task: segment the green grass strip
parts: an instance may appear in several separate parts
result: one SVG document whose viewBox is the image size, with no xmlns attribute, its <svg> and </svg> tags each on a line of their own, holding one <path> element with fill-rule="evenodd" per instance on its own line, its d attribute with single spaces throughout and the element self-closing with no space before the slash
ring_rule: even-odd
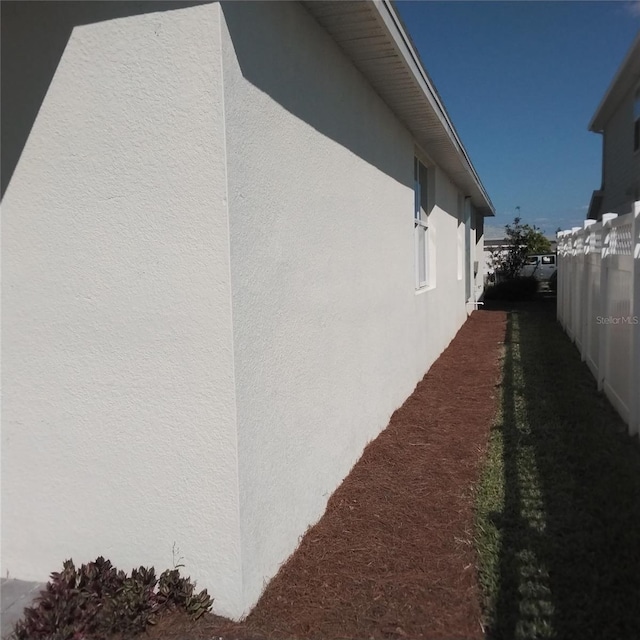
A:
<svg viewBox="0 0 640 640">
<path fill-rule="evenodd" d="M 555 321 L 555 306 L 545 301 L 523 305 L 509 314 L 499 409 L 491 433 L 487 457 L 476 499 L 476 526 L 475 535 L 488 638 L 511 640 L 546 638 L 640 639 L 640 448 L 636 440 L 627 437 L 624 424 L 600 392 L 574 346 Z"/>
</svg>

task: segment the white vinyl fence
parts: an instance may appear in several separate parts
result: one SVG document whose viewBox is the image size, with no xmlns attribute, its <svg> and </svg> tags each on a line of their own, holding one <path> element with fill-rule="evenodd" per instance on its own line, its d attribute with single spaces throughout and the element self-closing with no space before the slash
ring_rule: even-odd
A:
<svg viewBox="0 0 640 640">
<path fill-rule="evenodd" d="M 578 227 L 558 233 L 558 319 L 567 333 L 575 343 L 598 383 L 598 388 L 604 391 L 613 405 L 628 425 L 630 434 L 640 434 L 640 201 L 634 203 L 632 212 L 625 215 L 604 214 L 602 222 L 586 220 L 583 228 Z"/>
</svg>

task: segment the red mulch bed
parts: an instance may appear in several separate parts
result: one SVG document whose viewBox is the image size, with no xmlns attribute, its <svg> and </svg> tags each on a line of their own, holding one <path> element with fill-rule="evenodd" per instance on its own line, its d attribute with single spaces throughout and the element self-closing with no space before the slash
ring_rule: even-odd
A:
<svg viewBox="0 0 640 640">
<path fill-rule="evenodd" d="M 506 313 L 499 311 L 480 311 L 473 314 L 402 407 L 393 414 L 389 426 L 365 449 L 361 458 L 330 499 L 324 516 L 304 536 L 299 547 L 269 584 L 253 611 L 241 624 L 210 615 L 193 622 L 180 615 L 167 616 L 142 637 L 166 640 L 227 638 L 232 639 L 348 639 L 391 638 L 483 639 L 475 553 L 472 543 L 473 495 L 496 406 L 496 387 L 500 372 L 500 348 L 505 335 Z"/>
</svg>

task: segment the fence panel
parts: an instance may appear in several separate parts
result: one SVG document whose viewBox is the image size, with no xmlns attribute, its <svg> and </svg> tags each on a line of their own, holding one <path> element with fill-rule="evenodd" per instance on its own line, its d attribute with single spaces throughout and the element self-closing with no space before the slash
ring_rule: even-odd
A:
<svg viewBox="0 0 640 640">
<path fill-rule="evenodd" d="M 573 241 L 569 231 L 562 231 L 558 236 L 558 317 L 565 331 L 568 331 L 568 327 L 570 318 L 571 298 L 570 257 L 573 247 Z"/>
<path fill-rule="evenodd" d="M 588 234 L 585 249 L 585 264 L 586 272 L 585 277 L 586 297 L 585 334 L 583 358 L 589 367 L 596 380 L 600 380 L 599 369 L 599 346 L 600 326 L 597 319 L 600 303 L 601 256 L 602 238 L 602 223 L 593 223 L 588 228 Z"/>
<path fill-rule="evenodd" d="M 583 228 L 576 228 L 558 233 L 558 296 L 557 317 L 566 332 L 575 343 L 587 365 L 613 405 L 627 423 L 631 434 L 640 433 L 640 201 L 635 203 L 632 212 L 625 215 L 605 214 L 602 222 L 586 221 Z"/>
<path fill-rule="evenodd" d="M 611 220 L 603 249 L 603 258 L 606 264 L 604 285 L 607 292 L 603 316 L 606 338 L 606 354 L 604 375 L 603 379 L 605 392 L 625 421 L 629 423 L 631 392 L 630 384 L 631 376 L 631 355 L 633 344 L 633 329 L 631 313 L 632 295 L 633 261 L 632 238 L 633 216 L 629 214 Z"/>
<path fill-rule="evenodd" d="M 584 359 L 583 348 L 583 330 L 584 318 L 586 318 L 584 276 L 585 278 L 584 249 L 585 244 L 584 235 L 584 231 L 580 229 L 575 229 L 574 234 L 571 279 L 578 285 L 572 288 L 572 302 L 571 321 L 572 335 L 577 347 Z"/>
</svg>

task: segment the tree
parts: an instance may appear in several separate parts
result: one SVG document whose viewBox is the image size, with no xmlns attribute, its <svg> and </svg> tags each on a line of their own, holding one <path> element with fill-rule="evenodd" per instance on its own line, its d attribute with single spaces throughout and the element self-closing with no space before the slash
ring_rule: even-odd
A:
<svg viewBox="0 0 640 640">
<path fill-rule="evenodd" d="M 523 224 L 520 217 L 515 217 L 513 223 L 505 226 L 505 234 L 508 241 L 508 248 L 497 257 L 497 270 L 501 271 L 507 279 L 516 277 L 530 255 L 542 254 L 551 252 L 551 244 L 539 228 L 534 225 Z"/>
</svg>

